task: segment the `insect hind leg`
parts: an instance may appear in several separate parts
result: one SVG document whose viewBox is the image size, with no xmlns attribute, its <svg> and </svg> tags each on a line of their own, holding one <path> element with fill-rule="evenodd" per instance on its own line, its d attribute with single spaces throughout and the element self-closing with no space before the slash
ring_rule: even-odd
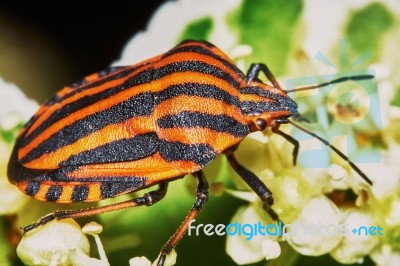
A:
<svg viewBox="0 0 400 266">
<path fill-rule="evenodd" d="M 168 183 L 161 183 L 158 189 L 147 193 L 140 197 L 125 201 L 113 204 L 103 206 L 99 207 L 93 207 L 84 209 L 76 210 L 68 210 L 56 211 L 43 217 L 36 222 L 23 228 L 23 232 L 25 233 L 32 230 L 53 220 L 59 220 L 69 218 L 77 218 L 96 215 L 101 213 L 133 207 L 144 206 L 142 205 L 150 206 L 161 200 L 165 195 L 167 191 Z"/>
<path fill-rule="evenodd" d="M 196 197 L 196 200 L 192 208 L 182 223 L 178 228 L 174 234 L 162 248 L 160 257 L 157 265 L 160 266 L 164 265 L 166 257 L 174 248 L 178 244 L 180 240 L 186 232 L 190 221 L 197 217 L 198 214 L 203 206 L 208 200 L 209 190 L 208 183 L 203 172 L 199 171 L 193 174 L 197 179 L 198 181 Z"/>
</svg>

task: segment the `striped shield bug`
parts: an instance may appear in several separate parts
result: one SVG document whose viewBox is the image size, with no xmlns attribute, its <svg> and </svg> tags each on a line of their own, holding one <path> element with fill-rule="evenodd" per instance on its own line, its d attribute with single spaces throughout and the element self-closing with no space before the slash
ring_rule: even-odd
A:
<svg viewBox="0 0 400 266">
<path fill-rule="evenodd" d="M 167 52 L 132 66 L 114 67 L 88 76 L 79 82 L 64 88 L 40 106 L 39 110 L 26 124 L 18 137 L 8 165 L 8 179 L 23 192 L 37 200 L 61 203 L 98 201 L 158 185 L 158 189 L 147 193 L 140 197 L 109 205 L 78 210 L 56 211 L 23 228 L 25 233 L 54 219 L 77 218 L 125 208 L 154 204 L 165 196 L 169 182 L 191 173 L 198 181 L 195 203 L 183 222 L 162 248 L 158 265 L 163 265 L 166 257 L 177 244 L 184 234 L 190 221 L 195 218 L 208 198 L 208 184 L 202 169 L 220 154 L 226 155 L 230 165 L 259 197 L 272 218 L 278 221 L 278 217 L 271 207 L 273 203 L 272 193 L 257 176 L 237 161 L 234 152 L 239 143 L 251 132 L 264 130 L 268 127 L 294 144 L 293 159 L 295 164 L 299 146 L 299 142 L 279 129 L 280 124 L 290 124 L 320 140 L 345 160 L 367 183 L 372 184 L 371 180 L 341 152 L 324 139 L 300 126 L 296 121 L 301 120 L 296 104 L 281 87 L 265 64 L 252 64 L 246 75 L 220 50 L 209 42 L 187 40 Z M 362 75 L 341 78 L 317 85 L 295 89 L 300 90 L 314 89 L 349 80 L 371 79 L 373 75 Z M 259 80 L 259 73 L 265 74 L 271 85 Z"/>
</svg>

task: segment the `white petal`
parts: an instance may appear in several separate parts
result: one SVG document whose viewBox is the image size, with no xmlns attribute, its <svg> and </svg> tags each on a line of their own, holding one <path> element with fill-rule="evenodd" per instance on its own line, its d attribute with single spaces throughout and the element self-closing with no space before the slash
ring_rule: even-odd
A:
<svg viewBox="0 0 400 266">
<path fill-rule="evenodd" d="M 238 265 L 253 263 L 260 261 L 266 256 L 263 253 L 262 246 L 262 242 L 266 240 L 266 236 L 259 235 L 252 236 L 250 239 L 250 235 L 240 235 L 237 233 L 233 235 L 227 235 L 226 252 Z M 236 213 L 231 220 L 231 224 L 239 223 L 242 227 L 246 224 L 256 224 L 264 219 L 258 215 L 255 208 L 252 205 L 239 208 Z"/>
<path fill-rule="evenodd" d="M 342 237 L 343 227 L 340 222 L 340 213 L 336 206 L 327 198 L 324 196 L 320 196 L 311 199 L 303 208 L 295 221 L 291 224 L 284 225 L 291 230 L 282 238 L 287 238 L 288 243 L 298 252 L 304 255 L 311 255 L 315 256 L 327 253 L 338 245 Z"/>
<path fill-rule="evenodd" d="M 344 168 L 341 166 L 337 164 L 332 164 L 328 171 L 329 175 L 331 176 L 333 180 L 339 181 L 342 180 L 347 177 L 347 174 Z"/>
<path fill-rule="evenodd" d="M 20 190 L 9 182 L 5 176 L 0 175 L 0 213 L 1 215 L 14 213 L 16 212 L 25 205 L 25 204 L 29 199 L 30 198 L 22 194 Z"/>
<path fill-rule="evenodd" d="M 19 90 L 17 86 L 6 82 L 0 78 L 0 93 L 1 97 L 0 102 L 0 126 L 4 129 L 11 129 L 16 126 L 19 122 L 28 120 L 31 117 L 39 105 L 33 101 L 29 99 Z"/>
<path fill-rule="evenodd" d="M 151 261 L 145 257 L 143 256 L 141 257 L 136 257 L 129 260 L 129 265 L 132 266 L 151 266 Z"/>
<path fill-rule="evenodd" d="M 64 219 L 66 220 L 53 221 L 27 233 L 20 242 L 17 248 L 17 254 L 25 264 L 30 265 L 70 265 L 69 256 L 69 251 L 75 249 L 79 249 L 85 254 L 89 254 L 89 250 L 90 248 L 88 239 L 82 232 L 78 224 L 73 219 Z"/>
<path fill-rule="evenodd" d="M 226 24 L 226 16 L 242 2 L 238 0 L 205 0 L 201 1 L 191 0 L 183 0 L 174 2 L 168 2 L 161 6 L 154 15 L 148 26 L 146 31 L 135 35 L 127 44 L 124 49 L 121 59 L 114 63 L 114 65 L 129 65 L 142 60 L 164 52 L 168 50 L 175 45 L 186 26 L 189 23 L 205 17 L 211 17 L 213 21 L 213 28 L 209 40 L 225 51 L 230 48 L 235 44 L 235 36 Z M 167 23 L 168 27 L 164 27 Z"/>
<path fill-rule="evenodd" d="M 271 239 L 267 239 L 262 242 L 262 252 L 266 259 L 267 260 L 278 258 L 281 253 L 281 249 L 280 246 L 278 242 Z"/>
<path fill-rule="evenodd" d="M 90 222 L 83 226 L 82 228 L 82 232 L 86 234 L 92 235 L 96 235 L 100 234 L 103 230 L 103 226 L 95 222 Z"/>
<path fill-rule="evenodd" d="M 367 233 L 369 227 L 373 225 L 373 218 L 370 214 L 366 212 L 362 212 L 358 210 L 351 210 L 346 213 L 346 216 L 344 222 L 349 230 L 336 249 L 331 252 L 332 257 L 341 263 L 349 264 L 354 263 L 359 263 L 363 261 L 364 256 L 368 255 L 373 248 L 379 243 L 378 228 L 374 231 L 376 235 L 374 236 L 365 234 L 370 234 L 369 232 Z"/>
<path fill-rule="evenodd" d="M 246 191 L 232 190 L 234 189 L 225 188 L 224 191 L 229 194 L 239 199 L 250 202 L 255 202 L 260 199 L 259 198 L 254 192 Z"/>
<path fill-rule="evenodd" d="M 400 169 L 386 165 L 383 162 L 378 164 L 359 164 L 360 169 L 365 173 L 367 173 L 368 177 L 373 180 L 373 186 L 370 187 L 372 194 L 377 200 L 382 201 L 395 194 L 398 192 L 400 185 Z M 358 177 L 358 175 L 354 173 L 353 177 Z"/>
<path fill-rule="evenodd" d="M 385 220 L 386 225 L 393 227 L 398 226 L 400 226 L 400 199 L 396 198 L 396 199 L 392 201 L 390 208 L 390 212 L 386 215 Z"/>
<path fill-rule="evenodd" d="M 78 249 L 72 249 L 70 250 L 69 251 L 69 258 L 71 265 L 75 266 L 79 266 L 83 265 L 88 266 L 108 266 L 110 265 L 106 262 L 102 261 L 101 260 L 89 257 L 89 256 L 80 250 Z"/>
<path fill-rule="evenodd" d="M 381 247 L 376 249 L 372 252 L 370 256 L 377 266 L 396 266 L 400 265 L 400 253 L 398 252 L 393 252 L 391 247 L 388 245 L 382 245 Z"/>
<path fill-rule="evenodd" d="M 174 248 L 166 258 L 164 264 L 164 266 L 171 266 L 176 264 L 177 254 Z M 157 266 L 158 262 L 160 256 L 158 256 L 158 258 L 153 262 L 152 266 Z"/>
</svg>

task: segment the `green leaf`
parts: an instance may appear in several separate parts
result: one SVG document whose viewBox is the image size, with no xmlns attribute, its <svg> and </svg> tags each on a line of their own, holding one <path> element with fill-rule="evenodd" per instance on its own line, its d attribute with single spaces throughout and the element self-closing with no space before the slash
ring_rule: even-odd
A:
<svg viewBox="0 0 400 266">
<path fill-rule="evenodd" d="M 400 107 L 400 89 L 397 90 L 395 95 L 391 101 L 391 103 L 390 104 L 395 106 Z"/>
<path fill-rule="evenodd" d="M 5 231 L 3 226 L 0 226 L 0 251 L 1 249 L 0 256 L 0 265 L 6 266 L 11 265 L 10 260 L 10 255 L 11 251 L 10 247 L 7 242 L 6 231 Z M 3 221 L 4 218 L 3 217 L 0 221 Z"/>
<path fill-rule="evenodd" d="M 345 28 L 345 35 L 352 50 L 359 54 L 365 52 L 370 49 L 374 52 L 373 55 L 375 58 L 379 56 L 379 44 L 383 34 L 393 25 L 393 17 L 386 7 L 380 3 L 373 3 L 357 11 L 353 15 Z"/>
<path fill-rule="evenodd" d="M 8 143 L 12 143 L 16 138 L 23 126 L 22 122 L 15 127 L 15 128 L 8 130 L 2 130 L 0 127 L 0 137 Z"/>
<path fill-rule="evenodd" d="M 213 21 L 211 17 L 206 17 L 199 19 L 192 22 L 188 24 L 181 35 L 178 39 L 178 41 L 184 40 L 187 39 L 206 40 L 208 39 L 213 27 Z"/>
<path fill-rule="evenodd" d="M 253 54 L 248 58 L 249 62 L 261 62 L 267 64 L 273 73 L 277 76 L 284 73 L 292 43 L 295 43 L 295 31 L 303 6 L 302 1 L 298 0 L 276 1 L 254 0 L 250 1 L 243 1 L 242 6 L 229 17 L 228 23 L 232 26 L 233 30 L 238 31 L 240 44 L 247 44 L 253 47 Z"/>
</svg>

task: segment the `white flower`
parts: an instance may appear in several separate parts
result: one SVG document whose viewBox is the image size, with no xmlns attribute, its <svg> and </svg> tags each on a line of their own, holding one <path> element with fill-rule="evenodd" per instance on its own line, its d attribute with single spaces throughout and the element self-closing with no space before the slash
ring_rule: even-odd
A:
<svg viewBox="0 0 400 266">
<path fill-rule="evenodd" d="M 17 248 L 17 254 L 26 265 L 70 265 L 71 253 L 72 250 L 79 250 L 84 254 L 88 255 L 90 247 L 89 242 L 85 234 L 83 234 L 78 224 L 73 219 L 66 219 L 59 221 L 53 221 L 41 226 L 38 228 L 28 232 L 20 242 Z M 77 256 L 73 253 L 74 256 Z"/>
<path fill-rule="evenodd" d="M 302 209 L 300 213 L 292 224 L 285 229 L 288 230 L 287 235 L 283 235 L 294 249 L 300 253 L 306 255 L 321 255 L 329 252 L 336 247 L 342 238 L 341 233 L 343 229 L 341 226 L 341 216 L 337 206 L 324 196 L 321 196 L 310 199 L 309 201 Z"/>
<path fill-rule="evenodd" d="M 375 235 L 371 235 L 370 226 L 374 227 L 374 220 L 370 213 L 363 211 L 353 209 L 344 214 L 346 216 L 343 222 L 347 226 L 348 231 L 338 246 L 330 254 L 338 261 L 344 264 L 358 263 L 362 263 L 365 256 L 369 254 L 374 247 L 380 242 L 380 232 L 383 236 L 383 227 L 377 227 L 371 231 Z"/>
<path fill-rule="evenodd" d="M 281 253 L 281 249 L 279 243 L 276 241 L 269 239 L 265 239 L 267 240 L 262 241 L 262 252 L 265 257 L 266 260 L 274 259 L 278 257 Z"/>
<path fill-rule="evenodd" d="M 0 196 L 0 214 L 8 214 L 15 213 L 24 206 L 28 198 L 21 193 L 17 188 L 8 181 L 6 170 L 8 161 L 11 154 L 13 141 L 19 130 L 18 126 L 26 121 L 31 116 L 38 105 L 34 101 L 27 99 L 25 95 L 14 85 L 6 82 L 0 78 L 0 93 L 1 97 L 0 112 Z M 10 137 L 5 137 L 7 135 Z"/>
<path fill-rule="evenodd" d="M 129 260 L 129 265 L 132 266 L 151 266 L 151 261 L 146 258 L 147 257 L 141 256 L 143 257 L 136 257 Z"/>
<path fill-rule="evenodd" d="M 209 40 L 225 50 L 232 48 L 236 43 L 236 38 L 226 23 L 226 16 L 236 8 L 241 2 L 237 0 L 232 0 L 228 1 L 222 0 L 205 0 L 201 1 L 191 0 L 181 0 L 176 2 L 164 4 L 154 15 L 148 26 L 146 31 L 138 34 L 131 39 L 125 47 L 121 59 L 113 63 L 113 65 L 130 65 L 164 52 L 168 50 L 176 44 L 180 39 L 182 32 L 188 24 L 203 18 L 210 18 L 213 24 L 213 28 Z M 168 23 L 168 27 L 165 27 L 166 23 Z"/>
<path fill-rule="evenodd" d="M 78 249 L 70 249 L 68 253 L 69 260 L 71 265 L 75 266 L 79 266 L 83 265 L 88 266 L 109 266 L 109 263 L 98 259 L 89 257 L 89 256 L 80 250 Z"/>
<path fill-rule="evenodd" d="M 383 245 L 379 248 L 374 250 L 371 255 L 372 260 L 378 265 L 376 266 L 396 266 L 400 265 L 400 253 L 398 252 L 393 252 L 391 246 L 389 245 Z"/>
<path fill-rule="evenodd" d="M 6 82 L 0 78 L 0 93 L 1 97 L 0 112 L 0 128 L 7 130 L 12 129 L 18 125 L 18 123 L 23 123 L 29 119 L 37 109 L 38 105 L 35 101 L 29 99 L 19 90 L 17 86 Z"/>
<path fill-rule="evenodd" d="M 89 235 L 93 236 L 95 240 L 102 265 L 109 266 L 109 263 L 105 252 L 101 241 L 99 235 L 103 230 L 103 226 L 95 222 L 91 222 L 87 224 L 82 228 L 82 232 Z"/>
<path fill-rule="evenodd" d="M 396 169 L 396 168 L 385 163 L 378 163 L 376 164 L 371 164 L 359 165 L 362 170 L 373 180 L 373 184 L 371 188 L 370 188 L 372 196 L 379 201 L 383 202 L 384 200 L 393 195 L 398 191 L 400 184 L 400 169 Z M 352 175 L 357 177 L 357 174 Z"/>
<path fill-rule="evenodd" d="M 391 227 L 396 227 L 400 226 L 400 198 L 397 196 L 396 195 L 389 206 L 387 206 L 390 211 L 388 213 L 384 220 L 386 225 L 390 226 Z"/>
<path fill-rule="evenodd" d="M 262 243 L 266 240 L 266 236 L 258 235 L 253 232 L 248 231 L 246 235 L 237 233 L 233 234 L 235 232 L 229 230 L 233 235 L 227 235 L 226 250 L 227 254 L 239 265 L 257 262 L 261 260 L 267 256 L 272 257 L 275 255 L 264 252 L 267 244 L 271 245 L 273 243 L 271 242 Z M 256 208 L 248 207 L 242 207 L 237 210 L 236 214 L 232 217 L 231 224 L 235 224 L 243 226 L 244 224 L 248 224 L 252 225 L 258 223 L 264 219 L 256 212 Z M 239 230 L 239 228 L 234 228 L 234 226 L 232 230 Z M 244 232 L 248 229 L 243 229 Z M 270 240 L 274 242 L 276 241 Z"/>
<path fill-rule="evenodd" d="M 67 218 L 59 221 L 55 220 L 30 231 L 26 234 L 20 242 L 17 248 L 17 254 L 26 265 L 66 265 L 79 266 L 83 265 L 90 266 L 110 266 L 100 239 L 98 235 L 104 230 L 101 225 L 94 222 L 87 223 L 81 230 L 79 225 L 72 219 Z M 92 258 L 89 255 L 90 246 L 87 238 L 85 234 L 92 235 L 95 239 L 100 259 Z"/>
<path fill-rule="evenodd" d="M 177 254 L 174 248 L 166 257 L 166 258 L 164 262 L 164 266 L 172 266 L 176 264 Z M 157 266 L 160 255 L 159 255 L 156 260 L 152 263 L 152 266 Z"/>
</svg>

